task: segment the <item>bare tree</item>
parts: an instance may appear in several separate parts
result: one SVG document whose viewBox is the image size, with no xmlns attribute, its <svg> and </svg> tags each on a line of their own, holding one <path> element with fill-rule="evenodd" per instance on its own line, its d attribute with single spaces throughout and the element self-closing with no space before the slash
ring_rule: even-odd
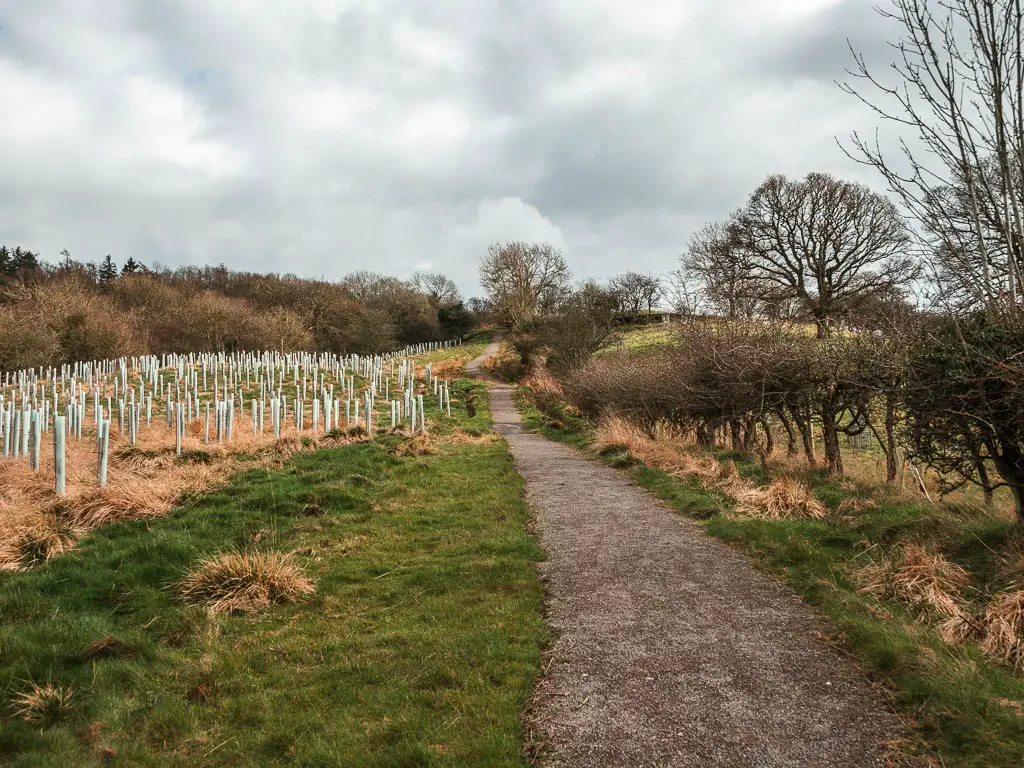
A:
<svg viewBox="0 0 1024 768">
<path fill-rule="evenodd" d="M 791 181 L 780 175 L 770 176 L 753 194 L 738 215 L 734 231 L 739 247 L 746 251 L 748 279 L 758 286 L 763 299 L 796 298 L 815 322 L 819 337 L 828 336 L 836 321 L 848 314 L 853 304 L 875 294 L 886 293 L 915 279 L 919 268 L 906 251 L 908 240 L 906 226 L 892 202 L 862 185 L 841 181 L 827 174 L 811 173 L 802 181 Z"/>
<path fill-rule="evenodd" d="M 687 280 L 699 286 L 701 293 L 715 311 L 729 318 L 750 317 L 754 314 L 756 302 L 753 298 L 756 292 L 751 279 L 751 266 L 748 251 L 741 246 L 735 219 L 707 225 L 692 236 L 687 252 L 681 258 L 681 270 Z"/>
<path fill-rule="evenodd" d="M 640 293 L 649 315 L 653 311 L 653 307 L 660 302 L 664 295 L 664 287 L 660 278 L 650 274 L 645 274 L 640 284 Z"/>
<path fill-rule="evenodd" d="M 459 304 L 462 300 L 460 292 L 454 281 L 441 273 L 419 272 L 413 275 L 412 281 L 416 288 L 427 297 L 431 305 L 435 310 L 444 307 L 451 307 Z"/>
<path fill-rule="evenodd" d="M 614 321 L 622 298 L 615 289 L 604 287 L 591 280 L 584 283 L 563 299 L 556 314 L 547 319 L 541 324 L 539 337 L 542 344 L 550 348 L 548 364 L 558 375 L 564 376 L 580 367 L 595 353 L 611 344 L 616 337 Z"/>
<path fill-rule="evenodd" d="M 933 188 L 926 198 L 928 217 L 924 223 L 926 233 L 931 238 L 935 277 L 943 304 L 959 311 L 984 307 L 992 304 L 1002 286 L 1007 286 L 1010 266 L 1020 275 L 1021 265 L 1018 257 L 1010 252 L 1007 245 L 1015 235 L 1007 230 L 1000 201 L 1012 199 L 1024 208 L 1024 185 L 1016 183 L 1009 189 L 1004 189 L 1000 169 L 995 157 L 988 157 L 972 172 L 980 187 L 996 193 L 972 197 L 970 187 L 963 178 L 949 186 Z M 1013 158 L 1014 178 L 1021 178 L 1020 157 Z"/>
<path fill-rule="evenodd" d="M 561 252 L 547 243 L 532 244 L 519 241 L 491 245 L 480 266 L 481 284 L 498 311 L 515 327 L 532 322 L 541 314 L 553 309 L 568 289 L 569 269 Z"/>
<path fill-rule="evenodd" d="M 662 281 L 657 276 L 630 271 L 618 276 L 611 281 L 611 287 L 620 297 L 622 311 L 633 314 L 638 314 L 645 309 L 650 313 L 655 305 L 661 300 L 663 293 Z"/>
<path fill-rule="evenodd" d="M 863 83 L 861 90 L 847 82 L 840 85 L 883 118 L 915 133 L 919 148 L 901 139 L 899 164 L 882 149 L 878 137 L 870 142 L 854 132 L 850 156 L 879 170 L 911 214 L 922 223 L 922 237 L 928 249 L 958 260 L 959 267 L 973 269 L 968 278 L 980 289 L 988 305 L 997 304 L 1004 287 L 1011 307 L 1016 307 L 1019 295 L 1024 203 L 1018 193 L 1024 185 L 1019 159 L 1024 155 L 1024 16 L 1021 0 L 896 0 L 880 14 L 902 28 L 902 36 L 892 45 L 899 55 L 891 67 L 894 83 L 870 69 L 864 57 L 851 48 L 856 64 L 850 75 Z M 935 193 L 937 188 L 957 189 L 955 205 L 949 207 L 950 196 Z M 992 270 L 998 260 L 1003 266 L 997 271 Z"/>
</svg>

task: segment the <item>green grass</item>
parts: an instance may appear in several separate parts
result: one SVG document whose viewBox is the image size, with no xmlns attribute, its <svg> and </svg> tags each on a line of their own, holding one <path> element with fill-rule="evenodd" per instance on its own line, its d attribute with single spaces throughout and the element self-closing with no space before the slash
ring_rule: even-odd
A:
<svg viewBox="0 0 1024 768">
<path fill-rule="evenodd" d="M 850 572 L 867 558 L 908 541 L 926 541 L 974 575 L 970 594 L 979 608 L 986 593 L 1024 583 L 1024 562 L 1014 571 L 1002 565 L 1024 546 L 1024 538 L 1008 520 L 975 507 L 943 507 L 905 501 L 880 489 L 850 488 L 817 476 L 814 493 L 833 510 L 848 496 L 872 497 L 879 506 L 848 519 L 776 521 L 738 518 L 721 514 L 730 503 L 726 498 L 652 468 L 621 450 L 599 454 L 589 449 L 594 435 L 589 423 L 558 408 L 550 415 L 539 412 L 529 400 L 528 391 L 521 387 L 518 399 L 526 427 L 571 445 L 622 470 L 682 514 L 702 520 L 708 532 L 751 556 L 759 567 L 783 579 L 830 621 L 835 630 L 831 640 L 860 661 L 870 676 L 888 690 L 913 739 L 906 750 L 920 756 L 939 756 L 944 767 L 1007 768 L 1024 765 L 1024 677 L 986 659 L 975 645 L 951 646 L 940 640 L 933 622 L 892 601 L 881 601 L 857 591 Z M 737 461 L 741 474 L 756 476 L 761 469 L 753 463 Z"/>
<path fill-rule="evenodd" d="M 626 351 L 632 353 L 663 347 L 671 346 L 674 341 L 672 326 L 665 324 L 658 323 L 647 325 L 641 325 L 624 329 L 616 342 L 598 354 L 603 355 Z"/>
<path fill-rule="evenodd" d="M 7 766 L 400 766 L 523 765 L 519 715 L 537 669 L 546 632 L 540 617 L 542 593 L 534 563 L 543 555 L 526 531 L 527 515 L 520 481 L 503 442 L 438 446 L 436 453 L 398 458 L 392 451 L 407 437 L 381 436 L 379 441 L 297 455 L 277 471 L 253 468 L 236 476 L 227 486 L 187 502 L 162 519 L 113 524 L 95 531 L 70 553 L 24 573 L 0 573 L 0 764 Z M 204 555 L 246 548 L 291 551 L 317 585 L 317 594 L 302 603 L 276 606 L 260 614 L 216 617 L 182 603 L 171 585 Z M 9 704 L 31 681 L 72 687 L 74 706 L 46 728 L 16 720 Z M 452 420 L 431 411 L 438 431 L 487 429 L 489 418 L 479 382 L 454 383 Z M 86 650 L 107 635 L 118 640 L 102 652 Z M 470 418 L 460 404 L 476 392 L 476 416 Z"/>
<path fill-rule="evenodd" d="M 418 366 L 423 362 L 440 362 L 465 356 L 476 357 L 483 353 L 492 335 L 492 329 L 478 329 L 466 336 L 461 345 L 448 348 L 443 348 L 416 356 Z"/>
</svg>

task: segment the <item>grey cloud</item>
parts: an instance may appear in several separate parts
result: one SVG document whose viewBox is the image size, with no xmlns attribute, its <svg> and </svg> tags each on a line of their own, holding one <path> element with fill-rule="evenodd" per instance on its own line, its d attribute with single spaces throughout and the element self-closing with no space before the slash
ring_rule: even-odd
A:
<svg viewBox="0 0 1024 768">
<path fill-rule="evenodd" d="M 211 4 L 153 0 L 87 6 L 71 0 L 0 1 L 0 98 L 27 124 L 0 127 L 0 242 L 26 244 L 52 260 L 66 246 L 78 258 L 204 263 L 336 277 L 366 267 L 403 276 L 425 262 L 451 273 L 467 294 L 477 293 L 477 261 L 489 237 L 546 236 L 563 241 L 577 275 L 604 278 L 629 267 L 668 273 L 695 228 L 734 209 L 769 172 L 803 173 L 817 169 L 863 177 L 863 171 L 842 156 L 831 137 L 865 124 L 865 112 L 829 82 L 841 73 L 847 35 L 878 51 L 886 36 L 868 2 L 803 0 L 822 7 L 785 21 L 766 0 L 726 0 L 686 4 L 657 0 L 634 6 L 615 2 L 492 0 L 401 2 L 226 0 Z"/>
<path fill-rule="evenodd" d="M 826 6 L 808 18 L 804 25 L 779 36 L 767 39 L 763 48 L 757 50 L 752 62 L 763 75 L 780 79 L 806 78 L 829 81 L 842 81 L 847 79 L 847 71 L 853 68 L 854 61 L 850 46 L 870 62 L 887 62 L 892 54 L 889 43 L 900 36 L 899 26 L 876 11 L 876 7 L 886 7 L 872 0 L 841 0 L 833 5 Z"/>
</svg>

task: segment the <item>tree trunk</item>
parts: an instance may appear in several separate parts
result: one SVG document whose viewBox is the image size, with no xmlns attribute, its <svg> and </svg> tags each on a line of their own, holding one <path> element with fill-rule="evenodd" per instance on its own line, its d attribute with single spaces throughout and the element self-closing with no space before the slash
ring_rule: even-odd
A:
<svg viewBox="0 0 1024 768">
<path fill-rule="evenodd" d="M 994 493 L 987 469 L 983 460 L 979 460 L 976 465 L 984 496 L 984 502 L 987 508 L 994 506 Z"/>
<path fill-rule="evenodd" d="M 822 432 L 825 455 L 828 471 L 831 476 L 838 477 L 843 475 L 843 466 L 839 441 L 839 434 L 836 428 L 835 417 L 831 414 L 823 414 L 822 425 Z"/>
<path fill-rule="evenodd" d="M 1014 442 L 1004 441 L 1002 445 L 1002 451 L 993 457 L 993 462 L 1000 475 L 1009 487 L 1013 494 L 1018 525 L 1024 525 L 1024 456 Z"/>
<path fill-rule="evenodd" d="M 796 434 L 790 420 L 786 415 L 784 411 L 780 409 L 778 413 L 779 418 L 782 425 L 787 434 L 787 457 L 795 457 L 799 452 Z"/>
<path fill-rule="evenodd" d="M 710 428 L 705 424 L 699 424 L 696 428 L 696 437 L 698 447 L 705 450 L 713 450 L 715 446 L 715 428 Z"/>
<path fill-rule="evenodd" d="M 812 429 L 811 423 L 809 419 L 797 419 L 796 424 L 801 436 L 804 451 L 807 461 L 810 466 L 816 466 L 815 452 Z"/>
<path fill-rule="evenodd" d="M 740 422 L 736 420 L 730 420 L 729 424 L 731 443 L 733 451 L 738 452 L 742 452 L 741 426 Z"/>
<path fill-rule="evenodd" d="M 752 452 L 756 446 L 758 437 L 757 434 L 757 420 L 753 417 L 747 417 L 743 426 L 743 448 L 745 452 Z"/>
<path fill-rule="evenodd" d="M 886 482 L 893 485 L 897 478 L 898 471 L 897 460 L 897 446 L 895 430 L 896 424 L 896 406 L 894 398 L 890 397 L 886 399 L 885 432 L 886 444 L 885 448 L 886 456 Z"/>
<path fill-rule="evenodd" d="M 771 427 L 766 418 L 762 418 L 759 422 L 763 430 L 765 437 L 765 453 L 767 457 L 773 454 L 775 449 L 775 439 Z"/>
<path fill-rule="evenodd" d="M 817 314 L 814 318 L 816 329 L 816 337 L 819 339 L 823 339 L 829 337 L 831 332 L 831 328 L 830 319 L 827 314 Z"/>
</svg>

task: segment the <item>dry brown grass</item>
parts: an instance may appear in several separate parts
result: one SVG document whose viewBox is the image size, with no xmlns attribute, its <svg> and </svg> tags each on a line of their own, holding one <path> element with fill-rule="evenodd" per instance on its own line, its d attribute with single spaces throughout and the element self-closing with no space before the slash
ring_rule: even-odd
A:
<svg viewBox="0 0 1024 768">
<path fill-rule="evenodd" d="M 630 450 L 637 448 L 650 441 L 650 437 L 631 421 L 617 416 L 608 416 L 600 421 L 595 432 L 593 445 L 598 451 L 617 447 Z"/>
<path fill-rule="evenodd" d="M 497 353 L 486 359 L 482 364 L 482 368 L 495 378 L 508 381 L 516 381 L 523 375 L 524 371 L 520 356 L 506 339 L 499 347 Z"/>
<path fill-rule="evenodd" d="M 13 570 L 30 567 L 46 561 L 70 550 L 82 533 L 81 529 L 54 516 L 40 516 L 37 522 L 26 527 L 17 535 L 4 542 L 0 542 L 0 570 Z"/>
<path fill-rule="evenodd" d="M 82 661 L 91 661 L 96 659 L 117 657 L 130 655 L 132 652 L 132 648 L 122 640 L 108 633 L 104 637 L 91 642 L 85 649 L 81 655 Z"/>
<path fill-rule="evenodd" d="M 472 434 L 457 428 L 445 438 L 446 442 L 456 445 L 463 444 L 484 444 L 496 442 L 501 437 L 496 433 L 492 432 L 488 432 L 480 434 Z"/>
<path fill-rule="evenodd" d="M 871 510 L 876 509 L 879 505 L 873 500 L 853 497 L 849 497 L 842 500 L 836 510 L 837 514 L 859 514 L 866 510 Z"/>
<path fill-rule="evenodd" d="M 982 650 L 991 657 L 1020 669 L 1024 669 L 1024 590 L 1015 590 L 994 595 L 984 615 L 984 637 L 981 643 Z"/>
<path fill-rule="evenodd" d="M 962 611 L 950 617 L 941 623 L 938 630 L 940 636 L 944 642 L 953 645 L 974 641 L 979 641 L 985 636 L 985 627 L 982 619 L 968 611 Z"/>
<path fill-rule="evenodd" d="M 279 602 L 294 602 L 315 591 L 314 583 L 305 576 L 291 555 L 274 552 L 237 552 L 223 554 L 205 559 L 195 566 L 177 585 L 179 591 L 187 602 L 204 606 L 218 613 L 251 612 Z"/>
<path fill-rule="evenodd" d="M 73 695 L 72 689 L 54 685 L 50 683 L 39 685 L 32 683 L 28 690 L 15 696 L 12 702 L 14 709 L 14 716 L 28 722 L 45 724 L 54 722 L 72 708 L 71 700 Z"/>
<path fill-rule="evenodd" d="M 861 591 L 877 596 L 895 599 L 938 616 L 942 620 L 938 627 L 939 636 L 950 645 L 978 641 L 983 652 L 991 659 L 1024 670 L 1024 590 L 1015 590 L 998 593 L 991 598 L 983 615 L 978 615 L 963 607 L 963 589 L 969 584 L 970 575 L 965 569 L 918 544 L 910 544 L 895 555 L 860 569 L 853 574 Z"/>
<path fill-rule="evenodd" d="M 396 456 L 401 457 L 418 456 L 436 454 L 437 450 L 436 441 L 432 435 L 428 434 L 426 435 L 420 434 L 397 444 L 391 449 L 391 453 Z"/>
<path fill-rule="evenodd" d="M 145 478 L 148 482 L 142 483 L 131 477 L 120 477 L 105 488 L 97 488 L 82 492 L 67 504 L 63 517 L 78 527 L 88 530 L 116 521 L 161 516 L 171 509 L 177 496 L 188 488 L 176 486 L 175 479 L 180 481 L 186 478 Z M 196 488 L 203 486 L 198 482 L 190 482 L 189 486 Z"/>
<path fill-rule="evenodd" d="M 827 515 L 827 509 L 814 495 L 808 486 L 788 476 L 783 476 L 773 480 L 767 487 L 749 487 L 736 489 L 733 495 L 737 502 L 736 512 L 740 514 L 771 519 L 786 519 L 801 518 L 822 519 Z"/>
<path fill-rule="evenodd" d="M 653 436 L 626 419 L 614 416 L 601 420 L 596 433 L 595 446 L 600 450 L 612 450 L 619 448 L 629 451 L 649 465 L 659 468 L 671 475 L 683 479 L 695 479 L 704 489 L 720 491 L 736 501 L 736 514 L 774 519 L 808 518 L 821 519 L 827 514 L 826 507 L 816 499 L 808 485 L 787 476 L 780 477 L 766 487 L 757 487 L 752 482 L 741 477 L 732 461 L 720 462 L 710 456 L 695 456 L 690 453 L 689 433 L 666 426 L 655 427 Z"/>
<path fill-rule="evenodd" d="M 565 392 L 562 386 L 549 372 L 545 366 L 539 364 L 531 365 L 529 370 L 519 383 L 531 389 L 535 403 L 541 411 L 548 411 L 554 406 L 562 403 L 565 399 Z"/>
<path fill-rule="evenodd" d="M 367 437 L 355 435 L 296 433 L 291 429 L 276 441 L 270 433 L 253 434 L 248 418 L 237 419 L 235 435 L 230 442 L 204 444 L 201 431 L 192 429 L 183 441 L 181 458 L 175 455 L 173 434 L 164 421 L 155 417 L 151 426 L 141 431 L 136 446 L 123 445 L 115 429 L 106 488 L 99 489 L 96 479 L 96 457 L 93 436 L 86 433 L 81 442 L 73 439 L 67 442 L 67 495 L 60 499 L 53 490 L 53 455 L 48 445 L 42 445 L 40 471 L 32 472 L 24 460 L 0 461 L 0 570 L 24 569 L 68 550 L 75 540 L 92 529 L 118 520 L 158 517 L 167 513 L 182 497 L 217 487 L 242 465 L 241 457 L 246 457 L 247 466 L 276 467 L 297 452 L 358 442 Z"/>
<path fill-rule="evenodd" d="M 970 575 L 966 570 L 937 553 L 930 551 L 920 544 L 913 543 L 907 545 L 896 555 L 860 569 L 855 576 L 860 585 L 860 591 L 878 596 L 892 597 L 919 609 L 931 610 L 948 621 L 943 634 L 952 638 L 958 636 L 967 637 L 972 632 L 970 619 L 961 608 L 962 590 L 969 583 Z"/>
<path fill-rule="evenodd" d="M 474 357 L 468 354 L 458 357 L 431 363 L 431 373 L 433 378 L 452 380 L 465 377 L 465 365 Z"/>
</svg>

